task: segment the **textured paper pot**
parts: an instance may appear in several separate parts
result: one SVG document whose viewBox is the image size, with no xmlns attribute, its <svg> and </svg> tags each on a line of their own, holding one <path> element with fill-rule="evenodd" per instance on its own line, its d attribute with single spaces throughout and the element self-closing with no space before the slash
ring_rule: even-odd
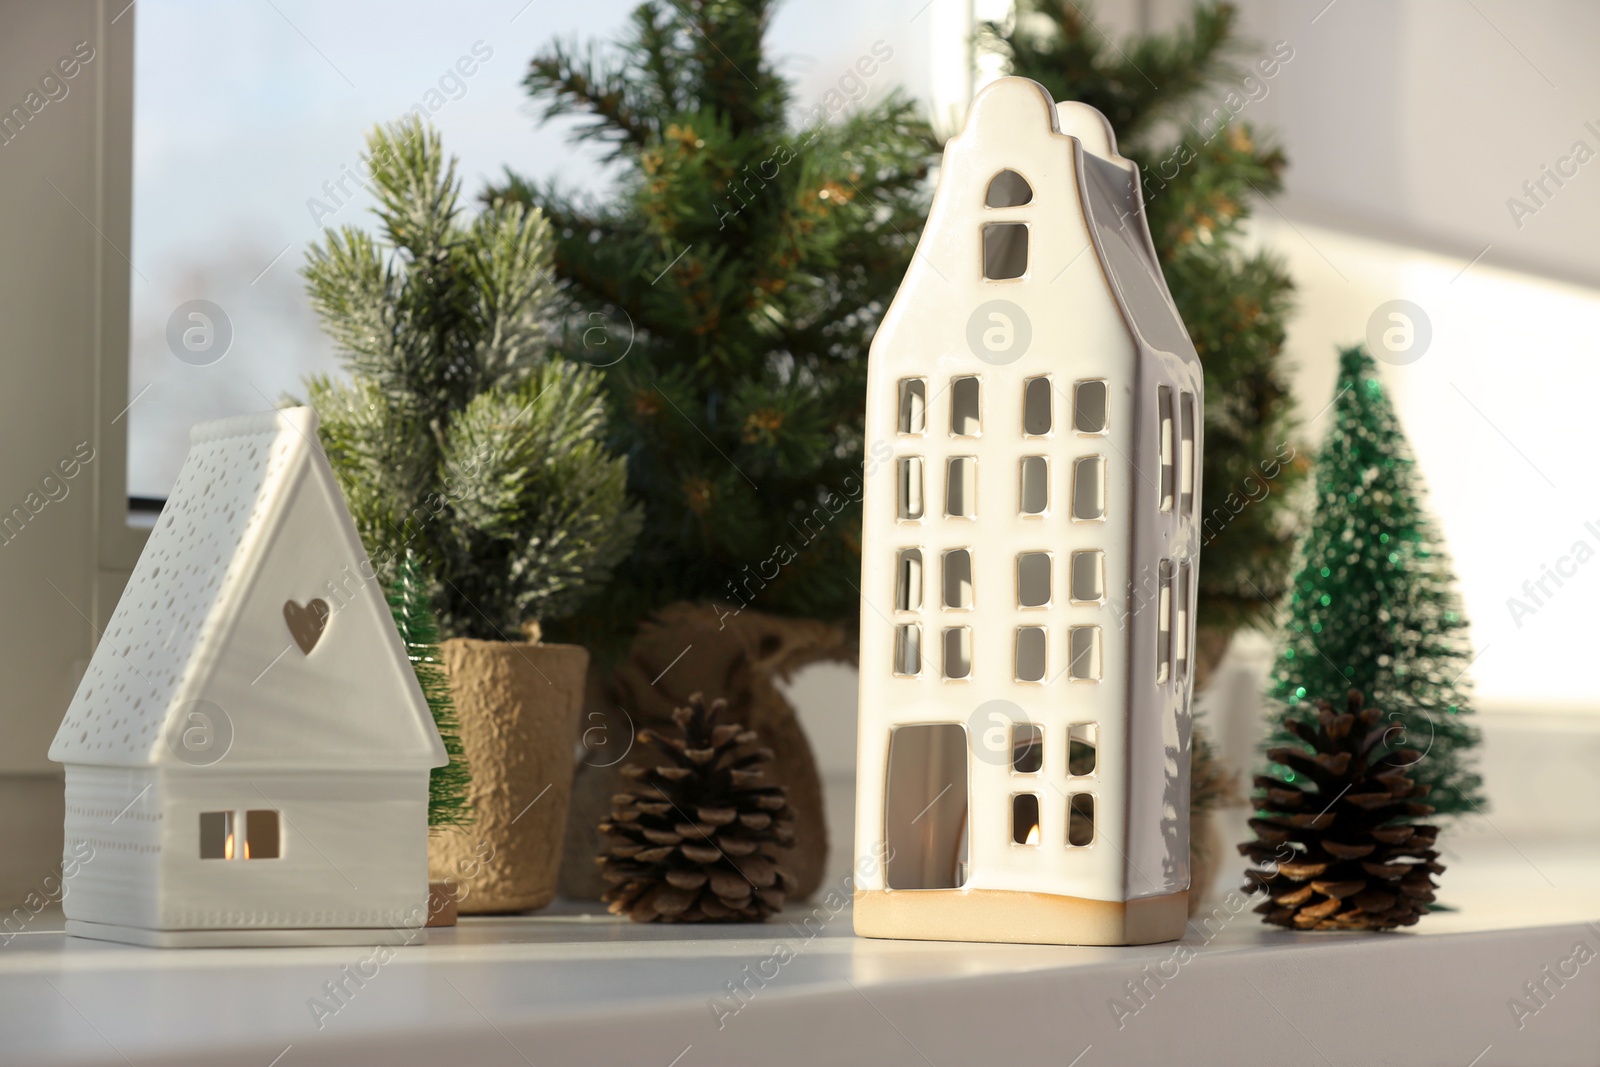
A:
<svg viewBox="0 0 1600 1067">
<path fill-rule="evenodd" d="M 459 719 L 461 737 L 473 778 L 469 794 L 476 820 L 463 830 L 434 834 L 430 840 L 430 878 L 458 882 L 460 914 L 506 913 L 541 908 L 554 897 L 569 799 L 588 659 L 587 651 L 577 646 L 453 639 L 443 643 L 442 650 Z"/>
</svg>

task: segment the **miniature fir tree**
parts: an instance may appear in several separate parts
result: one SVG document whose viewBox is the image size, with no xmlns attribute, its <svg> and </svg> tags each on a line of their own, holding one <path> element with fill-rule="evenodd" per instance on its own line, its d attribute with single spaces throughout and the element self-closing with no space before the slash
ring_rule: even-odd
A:
<svg viewBox="0 0 1600 1067">
<path fill-rule="evenodd" d="M 446 671 L 438 644 L 439 635 L 424 576 L 413 552 L 408 551 L 397 564 L 394 581 L 390 585 L 387 599 L 400 636 L 450 762 L 432 769 L 430 777 L 428 820 L 431 829 L 465 826 L 474 817 L 467 797 L 471 779 Z"/>
<path fill-rule="evenodd" d="M 1472 765 L 1479 734 L 1471 724 L 1466 673 L 1473 657 L 1451 567 L 1433 523 L 1423 508 L 1421 478 L 1370 356 L 1359 346 L 1342 352 L 1330 429 L 1316 463 L 1316 507 L 1300 551 L 1287 609 L 1283 648 L 1274 673 L 1272 692 L 1287 719 L 1315 727 L 1319 713 L 1305 701 L 1326 693 L 1358 689 L 1390 716 L 1385 744 L 1423 753 L 1409 772 L 1414 780 L 1430 788 L 1429 803 L 1442 815 L 1481 809 L 1481 780 Z M 1291 745 L 1300 733 L 1281 723 L 1268 741 L 1269 746 Z M 1277 767 L 1274 772 L 1292 781 L 1293 768 Z"/>
<path fill-rule="evenodd" d="M 544 319 L 552 294 L 549 226 L 538 210 L 497 200 L 473 218 L 463 212 L 454 158 L 446 160 L 437 134 L 414 118 L 370 133 L 367 154 L 381 237 L 347 226 L 310 251 L 304 272 L 311 301 L 345 362 L 348 379 L 315 378 L 308 383 L 309 399 L 320 415 L 322 441 L 380 579 L 393 582 L 400 559 L 414 551 L 446 635 L 511 640 L 528 624 L 567 615 L 603 583 L 631 546 L 639 522 L 625 500 L 626 464 L 603 446 L 606 414 L 598 373 L 549 354 Z"/>
<path fill-rule="evenodd" d="M 774 0 L 685 0 L 642 4 L 613 49 L 554 47 L 534 59 L 524 84 L 547 115 L 581 115 L 578 137 L 601 148 L 615 166 L 616 192 L 602 201 L 511 176 L 497 195 L 539 205 L 553 222 L 556 272 L 568 285 L 570 335 L 586 340 L 598 364 L 626 356 L 608 368 L 614 444 L 629 457 L 630 488 L 644 506 L 646 530 L 586 628 L 624 638 L 643 616 L 670 602 L 714 600 L 844 623 L 856 616 L 866 355 L 874 327 L 903 276 L 924 216 L 926 175 L 936 147 L 913 102 L 893 90 L 894 47 L 881 41 L 852 68 L 870 90 L 855 104 L 837 90 L 802 109 L 764 44 Z"/>
<path fill-rule="evenodd" d="M 1285 157 L 1233 114 L 1244 106 L 1235 80 L 1248 73 L 1260 82 L 1293 58 L 1283 47 L 1249 54 L 1237 35 L 1235 10 L 1230 4 L 1200 3 L 1186 24 L 1173 31 L 1115 43 L 1097 29 L 1083 0 L 1019 0 L 1012 20 L 987 26 L 987 38 L 1008 60 L 1010 73 L 1039 81 L 1059 100 L 1082 100 L 1104 113 L 1117 133 L 1118 151 L 1139 164 L 1150 232 L 1170 289 L 1204 367 L 1205 389 L 1202 521 L 1203 564 L 1199 572 L 1197 624 L 1202 652 L 1220 653 L 1240 625 L 1265 625 L 1284 590 L 1294 544 L 1294 514 L 1289 491 L 1308 467 L 1287 439 L 1292 427 L 1292 402 L 1281 354 L 1292 285 L 1275 258 L 1239 248 L 1252 197 L 1278 193 Z"/>
</svg>

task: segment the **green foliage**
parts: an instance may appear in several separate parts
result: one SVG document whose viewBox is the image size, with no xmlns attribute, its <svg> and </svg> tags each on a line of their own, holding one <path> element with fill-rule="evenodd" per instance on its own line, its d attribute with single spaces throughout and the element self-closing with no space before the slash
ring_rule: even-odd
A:
<svg viewBox="0 0 1600 1067">
<path fill-rule="evenodd" d="M 617 190 L 608 200 L 576 195 L 512 176 L 492 197 L 538 205 L 553 222 L 555 272 L 566 284 L 568 335 L 585 340 L 598 363 L 628 353 L 605 372 L 612 401 L 611 441 L 627 455 L 630 488 L 644 508 L 646 532 L 583 628 L 586 637 L 625 638 L 643 615 L 676 600 L 749 601 L 762 610 L 850 622 L 858 611 L 859 501 L 867 349 L 873 330 L 902 278 L 924 217 L 927 173 L 937 147 L 912 102 L 896 92 L 872 91 L 878 102 L 843 110 L 840 95 L 794 110 L 791 89 L 763 48 L 772 0 L 686 0 L 638 6 L 624 35 L 611 47 L 556 46 L 533 60 L 524 84 L 547 115 L 582 115 L 578 135 L 611 159 Z M 872 63 L 893 63 L 892 48 L 875 45 Z"/>
<path fill-rule="evenodd" d="M 1360 347 L 1343 351 L 1331 427 L 1316 463 L 1316 511 L 1299 552 L 1272 695 L 1284 704 L 1286 717 L 1315 727 L 1317 714 L 1310 701 L 1357 688 L 1391 717 L 1388 748 L 1409 748 L 1425 753 L 1409 770 L 1414 779 L 1433 788 L 1426 801 L 1444 815 L 1482 809 L 1481 779 L 1472 766 L 1471 749 L 1479 743 L 1479 733 L 1468 721 L 1471 712 L 1465 675 L 1473 657 L 1450 563 L 1423 505 L 1421 478 L 1370 356 Z M 1296 736 L 1280 723 L 1267 744 L 1289 745 Z M 1286 777 L 1293 773 L 1279 766 L 1273 772 Z"/>
<path fill-rule="evenodd" d="M 1008 60 L 1011 73 L 1038 80 L 1059 100 L 1085 101 L 1107 115 L 1117 133 L 1119 152 L 1139 163 L 1151 232 L 1168 284 L 1204 366 L 1206 391 L 1203 473 L 1203 564 L 1199 573 L 1197 626 L 1227 634 L 1241 625 L 1265 625 L 1284 591 L 1295 537 L 1292 491 L 1308 467 L 1288 441 L 1294 414 L 1281 356 L 1292 285 L 1278 262 L 1267 254 L 1242 252 L 1237 245 L 1254 196 L 1267 197 L 1280 191 L 1284 157 L 1223 105 L 1230 90 L 1237 92 L 1247 48 L 1236 37 L 1236 12 L 1230 4 L 1199 3 L 1187 23 L 1171 33 L 1138 37 L 1118 45 L 1099 32 L 1080 0 L 1020 0 L 1012 23 L 987 25 L 986 38 Z M 1282 59 L 1266 51 L 1250 59 Z"/>
<path fill-rule="evenodd" d="M 428 821 L 431 829 L 469 825 L 475 816 L 467 798 L 470 777 L 448 679 L 438 644 L 439 636 L 425 580 L 414 554 L 408 551 L 398 563 L 394 581 L 390 584 L 387 599 L 399 633 L 450 762 L 444 766 L 433 768 L 430 775 Z"/>
<path fill-rule="evenodd" d="M 381 579 L 394 581 L 400 560 L 415 552 L 446 635 L 512 640 L 526 624 L 568 615 L 607 580 L 636 537 L 639 517 L 625 500 L 626 463 L 603 447 L 606 414 L 600 377 L 590 369 L 550 354 L 545 322 L 553 295 L 549 226 L 538 209 L 497 200 L 473 218 L 464 215 L 454 158 L 446 160 L 438 135 L 414 119 L 374 130 L 366 140 L 381 237 L 347 226 L 310 251 L 304 272 L 311 301 L 344 360 L 348 381 L 319 377 L 308 382 L 309 399 L 320 415 L 322 442 Z"/>
</svg>

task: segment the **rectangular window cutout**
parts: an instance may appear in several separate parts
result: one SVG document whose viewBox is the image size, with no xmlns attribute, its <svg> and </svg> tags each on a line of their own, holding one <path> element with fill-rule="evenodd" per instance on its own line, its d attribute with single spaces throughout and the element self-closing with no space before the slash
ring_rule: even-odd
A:
<svg viewBox="0 0 1600 1067">
<path fill-rule="evenodd" d="M 970 627 L 954 627 L 943 630 L 943 675 L 947 680 L 965 680 L 971 676 L 972 664 L 972 631 Z"/>
<path fill-rule="evenodd" d="M 894 660 L 894 671 L 897 675 L 913 676 L 921 673 L 921 626 L 917 624 L 902 624 L 896 627 L 896 634 Z"/>
<path fill-rule="evenodd" d="M 1042 769 L 1044 752 L 1042 729 L 1039 725 L 1031 723 L 1021 723 L 1013 726 L 1012 733 L 1012 769 L 1015 773 L 1028 774 L 1038 773 Z"/>
<path fill-rule="evenodd" d="M 1052 415 L 1053 393 L 1050 377 L 1044 376 L 1027 379 L 1025 386 L 1024 413 L 1024 433 L 1031 436 L 1040 436 L 1049 434 L 1052 429 Z"/>
<path fill-rule="evenodd" d="M 1048 553 L 1040 552 L 1021 553 L 1017 558 L 1017 600 L 1019 607 L 1043 607 L 1049 605 L 1051 597 L 1051 558 Z"/>
<path fill-rule="evenodd" d="M 1071 794 L 1069 804 L 1068 845 L 1075 847 L 1087 846 L 1094 841 L 1095 799 L 1093 794 L 1085 793 Z"/>
<path fill-rule="evenodd" d="M 950 609 L 971 609 L 974 603 L 971 553 L 968 549 L 947 551 L 943 556 L 943 606 Z"/>
<path fill-rule="evenodd" d="M 201 859 L 233 859 L 235 855 L 235 820 L 233 811 L 201 812 L 199 818 L 199 855 Z"/>
<path fill-rule="evenodd" d="M 1020 459 L 1020 512 L 1025 515 L 1043 515 L 1049 507 L 1048 460 L 1044 456 L 1027 456 Z"/>
<path fill-rule="evenodd" d="M 1101 434 L 1106 431 L 1108 416 L 1108 388 L 1105 380 L 1084 380 L 1076 383 L 1074 393 L 1074 425 L 1076 432 L 1084 434 Z"/>
<path fill-rule="evenodd" d="M 1179 484 L 1181 513 L 1186 517 L 1193 517 L 1196 479 L 1196 416 L 1194 398 L 1191 393 L 1185 392 L 1181 394 L 1180 431 L 1180 465 Z"/>
<path fill-rule="evenodd" d="M 1099 521 L 1105 518 L 1106 504 L 1105 495 L 1105 460 L 1103 456 L 1088 456 L 1075 460 L 1073 478 L 1072 519 L 1079 521 Z"/>
<path fill-rule="evenodd" d="M 960 456 L 949 458 L 947 469 L 946 517 L 974 518 L 976 513 L 977 482 L 976 478 L 977 458 Z"/>
<path fill-rule="evenodd" d="M 1172 511 L 1173 504 L 1174 482 L 1174 421 L 1171 389 L 1162 385 L 1158 390 L 1159 423 L 1158 440 L 1160 471 L 1159 494 L 1159 509 L 1164 512 Z"/>
<path fill-rule="evenodd" d="M 1047 649 L 1046 630 L 1042 627 L 1021 627 L 1016 632 L 1015 662 L 1014 677 L 1019 682 L 1039 682 L 1045 679 L 1047 671 Z"/>
<path fill-rule="evenodd" d="M 967 732 L 958 724 L 898 726 L 891 732 L 885 802 L 885 875 L 888 888 L 899 890 L 959 888 L 965 882 L 968 803 Z"/>
<path fill-rule="evenodd" d="M 895 606 L 897 611 L 916 611 L 921 609 L 923 593 L 923 557 L 920 549 L 912 548 L 900 550 L 897 559 Z"/>
<path fill-rule="evenodd" d="M 1096 768 L 1097 744 L 1097 726 L 1093 723 L 1075 723 L 1068 727 L 1068 774 L 1075 777 L 1093 774 Z"/>
<path fill-rule="evenodd" d="M 923 458 L 918 456 L 901 457 L 897 462 L 898 503 L 897 512 L 900 520 L 920 520 L 924 514 L 923 483 Z"/>
<path fill-rule="evenodd" d="M 1008 280 L 1022 277 L 1027 272 L 1029 244 L 1028 226 L 1024 223 L 1009 222 L 988 224 L 983 226 L 984 279 L 989 280 Z"/>
<path fill-rule="evenodd" d="M 917 378 L 900 379 L 899 388 L 898 431 L 902 434 L 923 434 L 926 429 L 926 380 Z"/>
<path fill-rule="evenodd" d="M 1040 840 L 1040 808 L 1038 795 L 1029 793 L 1013 794 L 1013 843 L 1020 845 L 1038 846 Z"/>
<path fill-rule="evenodd" d="M 1171 672 L 1171 641 L 1173 602 L 1173 573 L 1172 562 L 1168 559 L 1162 559 L 1159 564 L 1158 579 L 1156 650 L 1156 683 L 1161 686 L 1168 682 Z"/>
<path fill-rule="evenodd" d="M 245 832 L 244 859 L 276 859 L 281 857 L 281 841 L 279 811 L 267 809 L 258 809 L 245 812 Z"/>
<path fill-rule="evenodd" d="M 1101 673 L 1100 627 L 1092 625 L 1069 627 L 1069 652 L 1068 675 L 1071 680 L 1100 680 Z"/>
<path fill-rule="evenodd" d="M 1103 601 L 1105 592 L 1104 567 L 1104 553 L 1098 550 L 1082 550 L 1071 553 L 1071 578 L 1070 599 L 1077 603 L 1097 603 Z"/>
<path fill-rule="evenodd" d="M 980 383 L 979 378 L 968 376 L 953 379 L 951 387 L 952 400 L 950 433 L 954 436 L 978 436 L 981 428 Z"/>
<path fill-rule="evenodd" d="M 1187 679 L 1189 670 L 1189 614 L 1191 569 L 1189 561 L 1185 560 L 1179 563 L 1177 585 L 1175 593 L 1174 653 L 1173 657 L 1177 679 L 1181 682 Z"/>
</svg>

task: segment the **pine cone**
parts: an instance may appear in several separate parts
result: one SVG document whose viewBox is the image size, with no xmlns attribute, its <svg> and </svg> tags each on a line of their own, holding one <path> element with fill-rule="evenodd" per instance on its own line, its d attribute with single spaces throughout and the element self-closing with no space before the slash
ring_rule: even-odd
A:
<svg viewBox="0 0 1600 1067">
<path fill-rule="evenodd" d="M 1389 725 L 1381 721 L 1378 708 L 1362 709 L 1362 693 L 1350 690 L 1345 713 L 1336 714 L 1328 702 L 1318 700 L 1319 727 L 1291 721 L 1284 725 L 1312 751 L 1287 746 L 1269 749 L 1268 758 L 1289 768 L 1288 781 L 1265 775 L 1255 777 L 1257 814 L 1249 821 L 1259 839 L 1239 846 L 1239 851 L 1266 869 L 1248 871 L 1244 891 L 1253 894 L 1264 889 L 1269 897 L 1254 909 L 1269 923 L 1297 929 L 1379 930 L 1412 925 L 1427 912 L 1437 886 L 1430 876 L 1444 871 L 1433 848 L 1438 827 L 1411 822 L 1435 809 L 1418 801 L 1430 787 L 1414 783 L 1404 769 L 1423 757 L 1413 749 L 1382 750 Z"/>
<path fill-rule="evenodd" d="M 781 909 L 794 880 L 779 864 L 777 851 L 792 846 L 794 817 L 782 786 L 763 785 L 760 765 L 772 759 L 772 749 L 756 747 L 757 734 L 736 723 L 721 722 L 728 704 L 720 698 L 708 706 L 698 692 L 671 715 L 682 737 L 666 737 L 652 730 L 640 730 L 638 741 L 665 755 L 667 762 L 657 767 L 628 766 L 621 773 L 640 782 L 640 789 L 613 795 L 613 815 L 599 830 L 613 841 L 599 861 L 602 877 L 614 885 L 601 896 L 611 911 L 639 922 L 762 921 Z"/>
</svg>

